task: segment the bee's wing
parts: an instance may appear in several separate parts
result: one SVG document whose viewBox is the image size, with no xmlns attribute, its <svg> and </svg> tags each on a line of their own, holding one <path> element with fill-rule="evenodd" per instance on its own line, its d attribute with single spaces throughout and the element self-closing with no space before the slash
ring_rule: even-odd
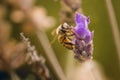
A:
<svg viewBox="0 0 120 80">
<path fill-rule="evenodd" d="M 55 36 L 51 42 L 49 43 L 53 44 L 57 38 L 58 36 L 59 35 L 55 35 Z"/>
<path fill-rule="evenodd" d="M 52 36 L 56 35 L 56 29 L 53 29 L 51 33 Z"/>
<path fill-rule="evenodd" d="M 51 33 L 54 37 L 52 41 L 51 40 L 50 44 L 53 44 L 55 41 L 58 35 L 56 34 L 56 30 L 58 29 L 54 29 Z"/>
</svg>

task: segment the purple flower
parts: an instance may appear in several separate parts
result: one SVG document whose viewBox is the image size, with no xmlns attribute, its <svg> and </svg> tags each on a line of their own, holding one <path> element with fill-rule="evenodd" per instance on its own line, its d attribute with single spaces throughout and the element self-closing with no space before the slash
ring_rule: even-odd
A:
<svg viewBox="0 0 120 80">
<path fill-rule="evenodd" d="M 84 16 L 84 15 L 77 13 L 76 14 L 75 20 L 76 24 L 76 27 L 74 29 L 75 34 L 78 39 L 82 39 L 83 40 L 87 43 L 88 43 L 92 40 L 93 34 L 95 32 L 92 31 L 91 33 L 90 30 L 88 28 L 88 23 L 89 25 L 90 21 L 89 17 Z"/>
<path fill-rule="evenodd" d="M 74 44 L 75 42 L 75 49 L 73 49 L 73 50 L 75 54 L 75 56 L 74 56 L 77 60 L 81 62 L 92 59 L 93 47 L 93 42 L 92 44 L 93 39 L 92 41 L 93 37 L 94 31 L 91 32 L 88 28 L 88 23 L 89 25 L 90 21 L 89 17 L 87 17 L 79 13 L 76 13 L 75 19 L 76 25 L 76 26 L 73 30 L 73 31 L 75 35 Z"/>
<path fill-rule="evenodd" d="M 73 50 L 75 54 L 74 56 L 75 58 L 76 59 L 80 62 L 84 62 L 84 61 L 92 59 L 93 48 L 93 44 L 92 41 L 88 44 L 86 44 L 84 40 L 80 40 L 76 39 L 75 42 L 75 49 Z"/>
</svg>

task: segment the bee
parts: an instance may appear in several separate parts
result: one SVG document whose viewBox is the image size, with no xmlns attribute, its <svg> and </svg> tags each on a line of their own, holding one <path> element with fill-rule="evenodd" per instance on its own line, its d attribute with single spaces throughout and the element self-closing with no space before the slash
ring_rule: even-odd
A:
<svg viewBox="0 0 120 80">
<path fill-rule="evenodd" d="M 74 38 L 74 34 L 72 28 L 72 26 L 70 26 L 66 23 L 65 23 L 61 25 L 56 29 L 56 33 L 58 36 L 58 40 L 60 43 L 61 44 L 66 48 L 70 50 L 73 50 L 75 46 L 73 42 Z"/>
</svg>

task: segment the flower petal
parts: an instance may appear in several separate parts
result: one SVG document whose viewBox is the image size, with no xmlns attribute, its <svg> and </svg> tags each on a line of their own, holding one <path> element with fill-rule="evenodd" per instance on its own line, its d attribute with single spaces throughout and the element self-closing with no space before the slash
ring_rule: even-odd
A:
<svg viewBox="0 0 120 80">
<path fill-rule="evenodd" d="M 85 16 L 77 12 L 76 13 L 75 20 L 76 24 L 84 23 L 84 22 L 86 18 Z"/>
</svg>

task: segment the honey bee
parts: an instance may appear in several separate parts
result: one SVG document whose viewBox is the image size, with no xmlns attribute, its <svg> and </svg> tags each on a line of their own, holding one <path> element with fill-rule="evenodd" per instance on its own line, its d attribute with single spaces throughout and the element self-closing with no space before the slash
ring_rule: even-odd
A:
<svg viewBox="0 0 120 80">
<path fill-rule="evenodd" d="M 58 40 L 60 43 L 61 44 L 66 48 L 70 50 L 73 50 L 75 46 L 73 42 L 74 38 L 74 34 L 72 30 L 72 26 L 70 26 L 66 23 L 65 23 L 61 25 L 56 29 L 56 33 L 58 36 Z"/>
</svg>

